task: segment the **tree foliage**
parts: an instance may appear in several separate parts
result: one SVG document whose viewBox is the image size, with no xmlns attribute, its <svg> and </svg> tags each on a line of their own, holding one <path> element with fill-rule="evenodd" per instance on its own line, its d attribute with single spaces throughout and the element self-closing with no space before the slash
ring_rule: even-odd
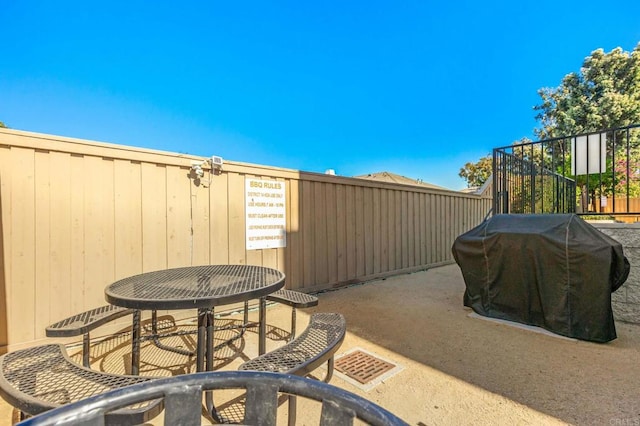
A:
<svg viewBox="0 0 640 426">
<path fill-rule="evenodd" d="M 459 172 L 459 176 L 466 180 L 469 187 L 477 187 L 482 186 L 491 175 L 492 171 L 492 155 L 488 155 L 481 158 L 478 162 L 474 163 L 468 162 Z"/>
<path fill-rule="evenodd" d="M 640 42 L 632 52 L 625 52 L 619 47 L 606 54 L 602 49 L 595 50 L 584 61 L 579 73 L 570 73 L 564 77 L 559 87 L 552 89 L 546 88 L 540 89 L 538 93 L 542 99 L 542 103 L 533 108 L 539 112 L 536 118 L 541 125 L 534 131 L 541 140 L 550 138 L 597 131 L 640 123 Z M 633 133 L 629 147 L 619 143 L 614 149 L 610 141 L 607 148 L 610 152 L 607 157 L 609 163 L 612 157 L 616 158 L 616 164 L 607 164 L 607 170 L 614 166 L 615 188 L 612 174 L 596 175 L 590 176 L 588 184 L 585 176 L 576 177 L 576 182 L 580 185 L 587 185 L 592 196 L 620 194 L 627 196 L 640 196 L 640 176 L 637 166 L 639 156 L 637 134 Z"/>
<path fill-rule="evenodd" d="M 594 50 L 584 61 L 580 72 L 567 74 L 557 88 L 543 88 L 537 91 L 543 102 L 533 108 L 539 113 L 535 116 L 541 126 L 535 129 L 536 136 L 541 140 L 555 137 L 566 136 L 635 124 L 640 122 L 640 42 L 632 52 L 626 52 L 617 47 L 607 54 L 601 49 Z"/>
<path fill-rule="evenodd" d="M 616 48 L 606 54 L 603 49 L 594 50 L 591 55 L 585 58 L 579 72 L 566 74 L 557 88 L 544 88 L 537 90 L 542 102 L 534 107 L 539 127 L 534 129 L 535 135 L 541 140 L 590 132 L 640 123 L 640 42 L 631 52 L 625 52 L 620 48 Z M 482 157 L 477 163 L 468 163 L 460 169 L 459 176 L 467 181 L 468 186 L 477 186 L 479 182 L 483 182 L 491 175 L 492 162 L 487 162 L 487 157 Z M 522 143 L 523 139 L 513 144 Z"/>
<path fill-rule="evenodd" d="M 0 123 L 0 128 L 7 128 L 7 127 L 1 120 Z"/>
<path fill-rule="evenodd" d="M 492 173 L 492 154 L 485 155 L 487 156 L 481 157 L 476 163 L 468 162 L 459 170 L 458 176 L 466 180 L 468 187 L 480 187 L 489 179 Z M 531 140 L 525 137 L 513 142 L 513 145 L 529 143 Z M 528 151 L 518 153 L 522 158 L 526 158 L 531 155 Z"/>
</svg>

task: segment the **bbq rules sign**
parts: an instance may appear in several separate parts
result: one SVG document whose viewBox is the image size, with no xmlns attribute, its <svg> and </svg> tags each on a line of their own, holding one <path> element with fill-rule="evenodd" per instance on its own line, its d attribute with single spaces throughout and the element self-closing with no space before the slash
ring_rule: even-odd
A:
<svg viewBox="0 0 640 426">
<path fill-rule="evenodd" d="M 245 209 L 246 213 L 246 249 L 251 250 L 286 247 L 286 218 L 285 183 L 281 181 L 246 179 L 245 185 L 246 189 L 245 199 L 246 203 Z"/>
</svg>

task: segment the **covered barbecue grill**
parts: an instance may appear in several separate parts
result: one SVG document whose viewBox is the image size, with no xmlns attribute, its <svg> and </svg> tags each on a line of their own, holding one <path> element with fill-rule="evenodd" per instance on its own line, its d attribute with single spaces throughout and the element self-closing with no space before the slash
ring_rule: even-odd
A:
<svg viewBox="0 0 640 426">
<path fill-rule="evenodd" d="M 537 326 L 564 336 L 598 342 L 606 342 L 617 338 L 611 304 L 611 294 L 625 282 L 629 273 L 629 263 L 624 256 L 622 245 L 573 214 L 548 215 L 495 215 L 456 239 L 452 248 L 453 256 L 461 269 L 466 286 L 463 303 L 480 315 Z"/>
</svg>

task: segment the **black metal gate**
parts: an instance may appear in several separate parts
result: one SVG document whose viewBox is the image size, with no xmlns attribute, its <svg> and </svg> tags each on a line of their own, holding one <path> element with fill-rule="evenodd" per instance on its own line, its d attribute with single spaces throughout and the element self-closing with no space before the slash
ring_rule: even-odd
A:
<svg viewBox="0 0 640 426">
<path fill-rule="evenodd" d="M 493 150 L 493 213 L 572 213 L 596 215 L 614 214 L 619 215 L 640 215 L 640 124 L 626 127 L 497 148 Z"/>
</svg>

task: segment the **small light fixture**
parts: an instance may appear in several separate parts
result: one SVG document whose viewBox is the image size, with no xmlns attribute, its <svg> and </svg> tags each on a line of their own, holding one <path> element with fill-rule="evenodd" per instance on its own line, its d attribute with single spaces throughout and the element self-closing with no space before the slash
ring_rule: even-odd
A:
<svg viewBox="0 0 640 426">
<path fill-rule="evenodd" d="M 212 170 L 214 174 L 219 175 L 222 171 L 222 167 L 224 163 L 223 158 L 219 156 L 212 156 L 209 160 L 211 167 Z"/>
<path fill-rule="evenodd" d="M 202 167 L 203 165 L 206 161 L 192 161 L 191 169 L 192 171 L 198 179 L 202 178 L 204 175 L 204 171 Z"/>
</svg>

